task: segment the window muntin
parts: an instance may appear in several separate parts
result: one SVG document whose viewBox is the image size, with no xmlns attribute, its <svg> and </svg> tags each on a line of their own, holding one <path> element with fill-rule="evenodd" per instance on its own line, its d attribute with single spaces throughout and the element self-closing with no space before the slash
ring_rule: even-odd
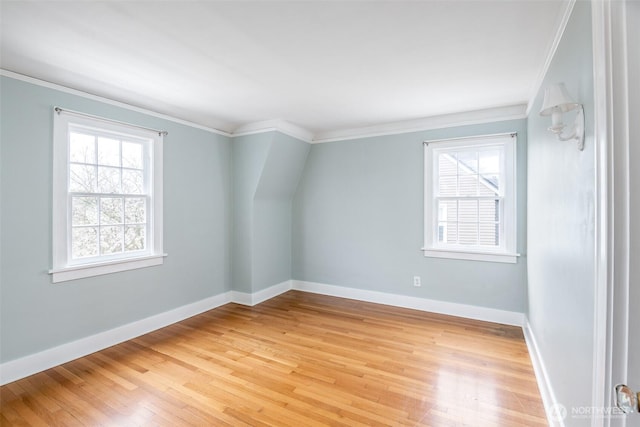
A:
<svg viewBox="0 0 640 427">
<path fill-rule="evenodd" d="M 148 217 L 150 200 L 150 165 L 149 156 L 152 139 L 142 139 L 69 125 L 69 170 L 68 201 L 71 206 L 71 219 L 68 226 L 70 235 L 69 256 L 71 263 L 84 262 L 92 258 L 117 257 L 133 252 L 146 253 L 149 247 L 147 240 L 150 222 Z"/>
<path fill-rule="evenodd" d="M 161 264 L 162 252 L 162 133 L 63 110 L 55 110 L 54 127 L 53 267 L 51 271 L 54 282 Z"/>
<path fill-rule="evenodd" d="M 458 254 L 508 254 L 515 257 L 515 134 L 425 142 L 425 245 L 424 250 L 426 256 L 448 257 L 459 258 Z M 507 262 L 516 262 L 511 257 Z M 475 259 L 465 255 L 464 259 Z"/>
</svg>

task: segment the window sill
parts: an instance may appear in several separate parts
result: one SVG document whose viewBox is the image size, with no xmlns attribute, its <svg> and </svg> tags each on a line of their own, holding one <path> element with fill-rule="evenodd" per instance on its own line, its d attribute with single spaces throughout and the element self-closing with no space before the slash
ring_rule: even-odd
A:
<svg viewBox="0 0 640 427">
<path fill-rule="evenodd" d="M 492 262 L 507 263 L 517 263 L 517 258 L 521 255 L 516 253 L 501 253 L 491 252 L 461 251 L 446 249 L 422 248 L 425 257 L 467 260 Z"/>
<path fill-rule="evenodd" d="M 114 273 L 153 266 L 162 265 L 166 254 L 154 255 L 131 259 L 117 260 L 99 263 L 81 265 L 77 266 L 73 266 L 50 270 L 49 272 L 52 276 L 52 282 L 55 283 L 102 275 Z"/>
</svg>

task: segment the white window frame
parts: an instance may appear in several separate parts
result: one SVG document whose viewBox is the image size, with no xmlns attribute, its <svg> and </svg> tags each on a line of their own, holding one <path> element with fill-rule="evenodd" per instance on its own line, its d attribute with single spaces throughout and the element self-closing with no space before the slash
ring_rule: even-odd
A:
<svg viewBox="0 0 640 427">
<path fill-rule="evenodd" d="M 491 135 L 424 141 L 424 246 L 422 250 L 426 257 L 457 259 L 509 263 L 516 263 L 519 255 L 516 251 L 517 236 L 516 197 L 517 178 L 516 169 L 516 147 L 517 137 L 515 133 Z M 500 245 L 494 248 L 485 247 L 442 244 L 438 242 L 438 206 L 436 193 L 438 174 L 437 154 L 454 149 L 477 148 L 499 145 L 503 147 L 504 153 L 501 170 L 504 175 L 504 191 L 500 198 L 503 203 L 501 214 Z"/>
<path fill-rule="evenodd" d="M 49 272 L 54 283 L 142 268 L 161 265 L 166 255 L 163 251 L 163 137 L 166 132 L 157 131 L 55 107 L 53 115 L 53 151 L 52 250 L 52 268 Z M 69 151 L 69 135 L 71 127 L 79 127 L 112 134 L 146 140 L 146 160 L 145 169 L 148 169 L 149 176 L 145 193 L 150 201 L 147 207 L 148 232 L 145 250 L 88 259 L 71 259 L 71 199 L 69 189 L 70 156 Z"/>
</svg>

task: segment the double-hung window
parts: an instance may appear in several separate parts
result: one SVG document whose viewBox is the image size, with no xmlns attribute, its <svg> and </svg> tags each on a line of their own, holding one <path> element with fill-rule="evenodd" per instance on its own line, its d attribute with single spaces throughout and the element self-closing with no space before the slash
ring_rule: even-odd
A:
<svg viewBox="0 0 640 427">
<path fill-rule="evenodd" d="M 423 249 L 425 256 L 516 263 L 516 134 L 505 134 L 445 140 L 425 141 L 425 244 Z"/>
<path fill-rule="evenodd" d="M 163 133 L 55 108 L 54 116 L 53 213 L 53 282 L 58 282 L 162 264 L 162 147 Z"/>
</svg>

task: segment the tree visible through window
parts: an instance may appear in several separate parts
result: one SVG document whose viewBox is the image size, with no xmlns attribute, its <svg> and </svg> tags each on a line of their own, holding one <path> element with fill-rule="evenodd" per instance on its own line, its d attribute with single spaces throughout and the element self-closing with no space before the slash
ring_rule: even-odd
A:
<svg viewBox="0 0 640 427">
<path fill-rule="evenodd" d="M 69 152 L 70 156 L 69 191 L 71 202 L 71 259 L 145 250 L 148 220 L 147 215 L 148 196 L 145 191 L 149 177 L 148 171 L 149 167 L 145 167 L 147 141 L 141 141 L 93 132 L 86 129 L 71 127 L 69 134 Z"/>
<path fill-rule="evenodd" d="M 162 250 L 162 133 L 57 109 L 54 118 L 54 265 L 53 270 L 54 282 L 135 268 L 161 264 Z M 116 262 L 118 267 L 94 269 L 90 268 Z M 126 261 L 142 261 L 126 265 Z"/>
</svg>

